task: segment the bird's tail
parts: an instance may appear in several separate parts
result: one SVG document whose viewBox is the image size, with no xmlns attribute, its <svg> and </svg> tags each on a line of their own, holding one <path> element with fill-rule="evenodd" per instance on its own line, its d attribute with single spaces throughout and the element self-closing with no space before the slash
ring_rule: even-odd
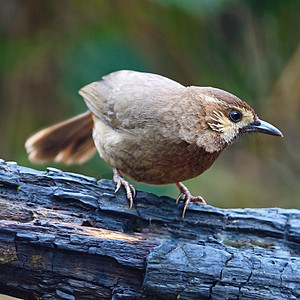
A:
<svg viewBox="0 0 300 300">
<path fill-rule="evenodd" d="M 54 160 L 54 161 L 66 164 L 80 164 L 90 159 L 94 154 L 96 150 L 92 136 L 93 120 L 91 112 L 87 110 L 87 112 L 42 130 L 33 135 L 26 141 L 25 145 L 30 161 L 37 163 L 43 163 Z"/>
</svg>

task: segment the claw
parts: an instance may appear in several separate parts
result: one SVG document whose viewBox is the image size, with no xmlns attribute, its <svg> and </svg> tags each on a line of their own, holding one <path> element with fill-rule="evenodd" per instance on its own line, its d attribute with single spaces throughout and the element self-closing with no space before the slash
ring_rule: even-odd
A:
<svg viewBox="0 0 300 300">
<path fill-rule="evenodd" d="M 118 192 L 121 186 L 122 185 L 120 179 L 118 182 L 117 180 L 117 185 L 115 190 L 114 193 L 115 194 Z"/>
<path fill-rule="evenodd" d="M 183 200 L 183 202 L 186 198 L 186 194 L 185 193 L 181 193 L 178 197 L 176 201 L 176 204 L 178 204 L 180 200 Z"/>
<path fill-rule="evenodd" d="M 179 182 L 175 184 L 179 189 L 181 193 L 177 199 L 176 202 L 177 205 L 180 199 L 181 200 L 185 201 L 182 215 L 182 219 L 184 219 L 185 214 L 190 202 L 202 202 L 205 206 L 206 204 L 206 203 L 204 199 L 201 196 L 193 197 L 187 188 L 180 182 Z"/>
<path fill-rule="evenodd" d="M 136 196 L 136 191 L 134 187 L 132 187 L 134 186 L 130 184 L 131 190 L 133 194 L 133 198 L 137 197 Z"/>
<path fill-rule="evenodd" d="M 124 187 L 126 192 L 126 196 L 129 202 L 129 208 L 131 209 L 133 205 L 133 199 L 135 198 L 136 194 L 136 192 L 133 186 L 129 182 L 124 179 L 118 170 L 117 168 L 113 169 L 114 174 L 113 179 L 117 185 L 115 190 L 114 193 L 117 193 L 122 185 Z"/>
</svg>

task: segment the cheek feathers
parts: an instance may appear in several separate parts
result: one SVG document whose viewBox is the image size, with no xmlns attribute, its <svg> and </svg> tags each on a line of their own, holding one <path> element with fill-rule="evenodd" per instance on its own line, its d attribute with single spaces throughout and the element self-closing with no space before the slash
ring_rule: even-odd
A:
<svg viewBox="0 0 300 300">
<path fill-rule="evenodd" d="M 214 132 L 214 135 L 220 137 L 218 138 L 222 140 L 221 144 L 230 144 L 239 133 L 240 129 L 254 122 L 255 117 L 252 111 L 250 111 L 242 107 L 233 107 L 232 109 L 238 110 L 242 113 L 243 117 L 241 121 L 235 123 L 229 119 L 226 112 L 217 111 L 213 111 L 211 117 L 210 115 L 209 120 L 207 123 L 211 132 Z"/>
<path fill-rule="evenodd" d="M 208 129 L 203 132 L 203 134 L 199 135 L 197 138 L 196 142 L 197 146 L 202 148 L 209 153 L 218 152 L 222 150 L 226 147 L 226 144 L 219 134 L 213 131 L 208 128 Z"/>
</svg>

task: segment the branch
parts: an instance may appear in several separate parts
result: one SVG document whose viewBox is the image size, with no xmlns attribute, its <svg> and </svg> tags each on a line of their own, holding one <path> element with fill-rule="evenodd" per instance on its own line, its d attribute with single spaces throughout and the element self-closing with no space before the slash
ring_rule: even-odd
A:
<svg viewBox="0 0 300 300">
<path fill-rule="evenodd" d="M 0 293 L 31 299 L 39 298 L 44 299 L 180 299 L 300 299 L 300 211 L 275 208 L 261 209 L 221 209 L 196 203 L 190 204 L 185 219 L 181 222 L 182 204 L 176 206 L 174 199 L 138 192 L 133 209 L 129 210 L 124 190 L 114 195 L 115 184 L 111 181 L 102 179 L 98 185 L 96 179 L 77 174 L 67 173 L 51 168 L 43 172 L 0 161 Z"/>
</svg>

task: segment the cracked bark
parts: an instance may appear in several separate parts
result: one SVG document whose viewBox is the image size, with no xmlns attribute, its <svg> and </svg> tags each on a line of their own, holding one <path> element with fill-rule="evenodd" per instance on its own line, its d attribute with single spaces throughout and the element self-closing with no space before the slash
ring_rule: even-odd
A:
<svg viewBox="0 0 300 300">
<path fill-rule="evenodd" d="M 182 204 L 176 205 L 174 199 L 138 192 L 133 208 L 129 211 L 124 189 L 114 196 L 115 185 L 112 181 L 102 180 L 98 185 L 96 179 L 76 174 L 66 173 L 50 168 L 43 172 L 0 161 L 0 293 L 32 299 L 185 299 L 300 299 L 300 211 L 292 209 L 288 210 L 276 208 L 260 209 L 221 209 L 193 202 L 189 207 L 185 219 L 181 220 Z"/>
</svg>

